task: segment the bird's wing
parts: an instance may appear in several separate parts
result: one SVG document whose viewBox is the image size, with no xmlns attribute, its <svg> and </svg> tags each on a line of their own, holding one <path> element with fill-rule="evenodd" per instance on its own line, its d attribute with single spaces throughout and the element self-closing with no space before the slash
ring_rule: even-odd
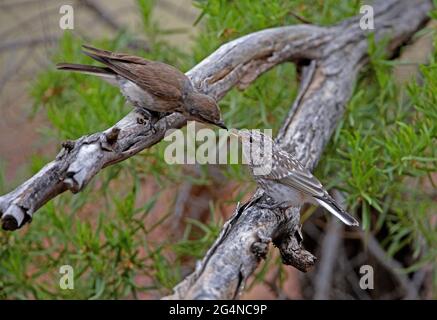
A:
<svg viewBox="0 0 437 320">
<path fill-rule="evenodd" d="M 352 216 L 339 206 L 333 198 L 328 193 L 317 178 L 313 176 L 311 172 L 307 169 L 298 161 L 294 159 L 287 153 L 281 150 L 273 154 L 273 167 L 271 172 L 267 178 L 276 180 L 278 182 L 289 187 L 299 190 L 314 197 L 316 201 L 346 224 L 352 226 L 358 226 L 359 222 Z"/>
<path fill-rule="evenodd" d="M 307 194 L 317 197 L 324 197 L 327 193 L 318 179 L 312 175 L 313 174 L 298 161 L 294 159 L 287 153 L 281 150 L 273 154 L 272 168 L 271 173 L 264 177 L 265 178 L 275 180 L 280 183 L 290 187 L 292 187 Z"/>
<path fill-rule="evenodd" d="M 115 72 L 121 76 L 135 83 L 141 88 L 158 97 L 168 100 L 180 100 L 182 96 L 181 88 L 183 88 L 189 80 L 184 74 L 177 69 L 164 63 L 148 60 L 140 57 L 98 49 L 88 46 L 83 46 L 86 50 L 84 53 L 96 60 L 106 65 Z"/>
</svg>

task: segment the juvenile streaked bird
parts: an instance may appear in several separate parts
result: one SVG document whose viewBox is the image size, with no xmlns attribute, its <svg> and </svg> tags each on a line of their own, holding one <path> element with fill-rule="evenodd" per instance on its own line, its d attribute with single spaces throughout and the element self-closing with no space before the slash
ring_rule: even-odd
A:
<svg viewBox="0 0 437 320">
<path fill-rule="evenodd" d="M 297 160 L 287 153 L 268 136 L 258 131 L 238 130 L 233 129 L 232 133 L 236 134 L 242 141 L 243 149 L 243 154 L 254 178 L 258 184 L 265 192 L 269 196 L 274 200 L 275 204 L 269 207 L 270 209 L 296 207 L 309 203 L 322 206 L 348 226 L 359 226 L 358 221 L 343 209 L 337 203 L 328 193 L 317 178 Z"/>
<path fill-rule="evenodd" d="M 148 60 L 141 57 L 94 48 L 90 46 L 83 45 L 85 54 L 105 65 L 104 67 L 69 63 L 57 63 L 57 69 L 79 72 L 98 76 L 113 85 L 118 86 L 129 103 L 143 111 L 149 119 L 149 124 L 153 125 L 162 115 L 175 112 L 181 113 L 188 119 L 216 125 L 226 129 L 221 117 L 220 110 L 215 100 L 207 95 L 201 93 L 196 90 L 187 76 L 174 67 L 161 62 Z"/>
</svg>

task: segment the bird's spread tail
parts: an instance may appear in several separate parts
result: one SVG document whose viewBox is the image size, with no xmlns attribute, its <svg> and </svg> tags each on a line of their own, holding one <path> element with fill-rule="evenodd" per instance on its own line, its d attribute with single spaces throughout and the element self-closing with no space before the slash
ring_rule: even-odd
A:
<svg viewBox="0 0 437 320">
<path fill-rule="evenodd" d="M 315 198 L 319 204 L 329 211 L 331 213 L 341 220 L 341 221 L 347 225 L 352 226 L 359 226 L 359 222 L 353 217 L 339 206 L 335 201 L 335 200 L 330 197 L 325 197 L 321 199 L 319 198 Z"/>
<path fill-rule="evenodd" d="M 111 70 L 110 68 L 87 65 L 67 63 L 58 63 L 57 65 L 57 69 L 60 70 L 64 70 L 78 72 L 82 73 L 87 74 L 95 75 L 100 77 L 112 84 L 116 86 L 116 73 Z"/>
</svg>

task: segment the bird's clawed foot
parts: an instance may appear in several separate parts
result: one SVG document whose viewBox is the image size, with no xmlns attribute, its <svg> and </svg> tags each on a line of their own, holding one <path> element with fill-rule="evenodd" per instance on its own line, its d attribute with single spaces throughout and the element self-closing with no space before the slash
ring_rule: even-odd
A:
<svg viewBox="0 0 437 320">
<path fill-rule="evenodd" d="M 153 112 L 143 108 L 137 108 L 137 112 L 141 114 L 144 117 L 138 117 L 137 119 L 137 123 L 140 124 L 145 124 L 145 117 L 147 120 L 147 129 L 151 131 L 154 135 L 157 131 L 155 125 L 159 119 L 159 116 Z"/>
<path fill-rule="evenodd" d="M 147 126 L 148 130 L 149 130 L 153 133 L 151 134 L 156 134 L 157 132 L 157 127 L 156 129 L 155 125 L 157 121 L 158 120 L 153 121 L 153 119 L 149 119 Z"/>
</svg>

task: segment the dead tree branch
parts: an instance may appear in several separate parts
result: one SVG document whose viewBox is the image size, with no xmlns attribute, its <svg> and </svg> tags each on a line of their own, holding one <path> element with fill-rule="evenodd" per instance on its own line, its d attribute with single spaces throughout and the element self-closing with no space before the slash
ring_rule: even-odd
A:
<svg viewBox="0 0 437 320">
<path fill-rule="evenodd" d="M 309 65 L 302 68 L 302 78 L 300 92 L 288 115 L 277 138 L 285 150 L 294 153 L 300 161 L 310 168 L 314 167 L 344 111 L 345 106 L 351 94 L 358 71 L 367 61 L 367 33 L 359 28 L 359 15 L 331 28 L 318 29 L 317 33 L 324 36 L 314 36 L 307 45 L 311 47 L 310 51 L 302 52 L 300 61 L 313 60 Z M 264 200 L 259 189 L 250 202 L 242 207 L 237 208 L 233 216 L 225 225 L 219 237 L 203 259 L 197 265 L 195 271 L 175 288 L 173 294 L 166 299 L 228 299 L 237 297 L 242 290 L 248 277 L 252 274 L 262 258 L 266 256 L 270 241 L 279 248 L 284 263 L 292 265 L 302 271 L 306 271 L 314 264 L 315 258 L 302 248 L 298 208 L 284 214 L 258 208 L 257 203 Z M 403 43 L 426 22 L 428 12 L 432 6 L 429 1 L 378 1 L 373 5 L 375 14 L 375 37 L 377 41 L 386 38 L 390 39 L 387 50 L 392 52 Z M 314 42 L 318 47 L 315 56 L 313 46 Z"/>
<path fill-rule="evenodd" d="M 195 86 L 201 91 L 219 100 L 233 87 L 246 88 L 260 75 L 278 64 L 289 61 L 297 63 L 302 71 L 301 89 L 298 97 L 282 127 L 278 139 L 284 149 L 295 154 L 308 168 L 314 168 L 339 119 L 351 94 L 358 71 L 366 63 L 367 43 L 367 32 L 360 29 L 358 16 L 338 25 L 326 28 L 308 25 L 291 26 L 262 30 L 225 44 L 187 73 Z M 219 237 L 192 274 L 176 287 L 173 295 L 167 298 L 180 299 L 217 299 L 234 298 L 240 293 L 247 279 L 266 255 L 270 242 L 278 247 L 284 263 L 292 265 L 305 272 L 314 264 L 315 257 L 302 248 L 298 208 L 282 213 L 258 208 L 257 203 L 267 200 L 259 189 L 250 202 L 237 208 L 232 218 L 225 224 Z M 153 133 L 137 120 L 142 115 L 133 111 L 115 125 L 105 131 L 82 137 L 75 141 L 67 142 L 55 160 L 46 165 L 41 171 L 11 192 L 0 198 L 0 212 L 4 229 L 15 229 L 22 226 L 45 203 L 66 190 L 80 192 L 102 168 L 126 159 L 162 140 L 167 129 L 184 127 L 186 120 L 180 114 L 174 114 L 160 120 L 157 124 L 157 132 Z M 374 3 L 376 41 L 388 37 L 390 41 L 387 50 L 392 51 L 407 40 L 427 19 L 427 13 L 431 8 L 431 0 L 381 0 Z"/>
<path fill-rule="evenodd" d="M 10 230 L 20 227 L 33 216 L 34 212 L 47 202 L 62 192 L 69 190 L 74 193 L 81 191 L 102 168 L 126 159 L 162 140 L 166 131 L 183 127 L 186 123 L 186 119 L 180 114 L 173 114 L 162 119 L 156 124 L 156 132 L 152 133 L 144 123 L 141 113 L 134 110 L 116 124 L 105 131 L 82 137 L 74 141 L 69 141 L 63 144 L 63 148 L 54 160 L 41 169 L 37 174 L 11 192 L 0 197 L 0 211 L 3 227 Z M 302 52 L 312 56 L 317 56 L 318 43 L 324 39 L 329 32 L 313 26 L 292 26 L 281 28 L 264 30 L 233 41 L 224 45 L 186 74 L 197 88 L 219 100 L 235 85 L 246 86 L 256 79 L 259 75 L 275 65 L 291 59 L 298 59 Z"/>
</svg>

